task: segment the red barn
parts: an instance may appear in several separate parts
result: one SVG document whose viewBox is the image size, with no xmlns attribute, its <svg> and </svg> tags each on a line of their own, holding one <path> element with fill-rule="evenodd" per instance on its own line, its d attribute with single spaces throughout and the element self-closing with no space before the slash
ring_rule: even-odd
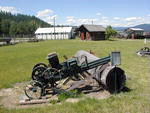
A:
<svg viewBox="0 0 150 113">
<path fill-rule="evenodd" d="M 80 36 L 81 40 L 105 40 L 105 28 L 103 26 L 99 25 L 81 25 L 78 29 Z"/>
</svg>

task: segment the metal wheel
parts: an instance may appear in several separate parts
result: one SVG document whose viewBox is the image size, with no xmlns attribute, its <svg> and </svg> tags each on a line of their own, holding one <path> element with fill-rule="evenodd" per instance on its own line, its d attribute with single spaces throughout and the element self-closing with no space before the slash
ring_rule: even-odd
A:
<svg viewBox="0 0 150 113">
<path fill-rule="evenodd" d="M 35 68 L 34 68 L 32 72 L 32 80 L 39 80 L 43 78 L 42 75 L 42 73 L 48 68 L 39 66 Z"/>
<path fill-rule="evenodd" d="M 61 78 L 59 78 L 60 76 L 59 76 L 59 71 L 56 69 L 55 68 L 48 68 L 43 73 L 42 75 L 44 79 L 45 82 L 47 82 L 51 84 L 51 87 L 54 87 L 56 83 L 57 80 L 56 79 L 61 79 Z M 57 78 L 55 79 L 55 78 Z"/>
<path fill-rule="evenodd" d="M 40 82 L 36 81 L 32 81 L 30 84 L 25 87 L 24 92 L 25 90 L 25 95 L 30 99 L 40 99 L 43 93 L 44 88 L 43 90 L 42 87 L 42 86 Z"/>
<path fill-rule="evenodd" d="M 34 68 L 41 66 L 39 67 L 43 67 L 47 68 L 49 66 L 44 63 L 39 63 L 35 65 L 32 70 L 36 69 Z"/>
</svg>

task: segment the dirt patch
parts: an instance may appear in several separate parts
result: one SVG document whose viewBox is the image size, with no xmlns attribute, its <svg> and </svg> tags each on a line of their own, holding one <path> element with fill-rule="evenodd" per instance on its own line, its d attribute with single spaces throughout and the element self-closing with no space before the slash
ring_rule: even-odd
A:
<svg viewBox="0 0 150 113">
<path fill-rule="evenodd" d="M 23 82 L 21 83 L 17 83 L 12 87 L 14 88 L 1 89 L 0 92 L 0 105 L 5 107 L 6 108 L 10 109 L 17 108 L 25 108 L 36 107 L 49 106 L 51 105 L 50 102 L 48 102 L 41 104 L 35 104 L 23 105 L 19 105 L 19 101 L 20 102 L 23 100 L 27 99 L 26 95 L 24 93 L 24 87 L 30 82 Z M 85 97 L 100 99 L 108 98 L 110 95 L 107 91 L 101 90 L 93 92 L 89 90 L 89 91 L 84 92 L 85 90 L 83 92 L 85 93 Z M 74 103 L 79 101 L 85 98 L 76 98 L 74 99 L 70 98 L 65 101 L 68 102 Z M 57 97 L 55 94 L 54 96 L 50 96 L 50 100 L 53 99 L 51 100 L 57 99 Z"/>
<path fill-rule="evenodd" d="M 17 108 L 22 108 L 37 107 L 42 106 L 49 105 L 49 103 L 42 104 L 38 104 L 34 105 L 36 104 L 30 105 L 19 105 L 19 102 L 28 98 L 26 96 L 24 93 L 24 87 L 30 82 L 24 82 L 20 83 L 16 83 L 13 87 L 14 88 L 1 89 L 0 92 L 1 101 L 0 99 L 0 105 L 5 107 L 6 108 L 10 109 Z"/>
</svg>

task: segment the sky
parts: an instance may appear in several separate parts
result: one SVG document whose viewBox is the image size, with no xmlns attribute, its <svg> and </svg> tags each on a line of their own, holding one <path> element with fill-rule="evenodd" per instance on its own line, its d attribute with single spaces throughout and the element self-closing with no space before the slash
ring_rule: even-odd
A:
<svg viewBox="0 0 150 113">
<path fill-rule="evenodd" d="M 128 27 L 137 25 L 142 24 L 150 24 L 150 0 L 0 0 L 0 10 L 10 12 L 14 14 L 19 13 L 33 16 L 33 15 L 51 24 L 53 24 L 54 18 L 56 19 L 56 25 L 71 25 L 92 24 L 96 24 L 105 26 L 110 25 L 116 27 Z"/>
</svg>

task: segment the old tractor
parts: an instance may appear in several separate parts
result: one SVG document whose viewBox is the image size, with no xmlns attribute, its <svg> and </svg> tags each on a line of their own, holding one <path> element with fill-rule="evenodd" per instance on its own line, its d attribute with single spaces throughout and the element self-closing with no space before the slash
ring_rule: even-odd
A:
<svg viewBox="0 0 150 113">
<path fill-rule="evenodd" d="M 116 66 L 120 64 L 120 52 L 113 52 L 109 55 L 108 56 L 103 58 L 99 58 L 85 51 L 78 51 L 75 56 L 75 57 L 68 59 L 60 64 L 57 54 L 55 53 L 48 54 L 47 59 L 49 63 L 48 65 L 44 63 L 39 63 L 34 66 L 32 72 L 32 80 L 25 88 L 25 95 L 31 99 L 37 99 L 41 98 L 49 93 L 53 95 L 58 93 L 58 89 L 59 81 L 65 80 L 63 84 L 64 85 L 70 80 L 75 81 L 79 81 L 74 86 L 70 86 L 69 88 L 63 90 L 68 91 L 77 88 L 78 88 L 81 83 L 86 82 L 87 79 L 90 78 L 94 79 L 99 85 L 99 87 L 101 86 L 105 89 L 112 93 L 120 92 L 124 86 L 126 78 L 125 73 L 121 68 L 120 68 Z"/>
</svg>

